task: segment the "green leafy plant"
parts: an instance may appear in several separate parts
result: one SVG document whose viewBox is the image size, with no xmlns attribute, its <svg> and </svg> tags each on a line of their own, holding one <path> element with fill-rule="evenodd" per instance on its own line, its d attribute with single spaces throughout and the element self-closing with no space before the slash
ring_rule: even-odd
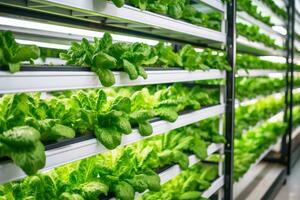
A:
<svg viewBox="0 0 300 200">
<path fill-rule="evenodd" d="M 187 170 L 181 173 L 176 177 L 170 181 L 164 184 L 159 192 L 148 192 L 139 198 L 139 200 L 150 200 L 157 199 L 161 200 L 166 199 L 193 200 L 193 199 L 202 200 L 206 200 L 202 196 L 201 190 L 202 192 L 209 187 L 216 177 L 217 178 L 218 173 L 217 166 L 207 166 L 203 164 L 197 163 Z"/>
<path fill-rule="evenodd" d="M 272 26 L 275 24 L 271 23 L 271 17 L 269 16 L 263 16 L 261 12 L 258 11 L 257 6 L 253 4 L 251 0 L 240 0 L 238 1 L 237 2 L 237 10 L 240 11 L 245 11 L 250 15 L 257 19 L 257 20 L 261 21 L 266 24 L 270 26 Z M 271 1 L 273 0 L 269 0 Z"/>
<path fill-rule="evenodd" d="M 265 4 L 275 13 L 279 16 L 286 20 L 288 17 L 287 11 L 284 9 L 278 6 L 274 1 L 275 0 L 262 0 L 264 4 Z"/>
<path fill-rule="evenodd" d="M 153 131 L 150 121 L 155 118 L 172 122 L 176 121 L 179 111 L 186 109 L 199 109 L 201 104 L 208 104 L 218 102 L 214 100 L 206 94 L 197 86 L 191 90 L 179 85 L 160 88 L 149 87 L 150 91 L 146 88 L 142 89 L 124 88 L 119 89 L 93 90 L 86 90 L 59 92 L 53 93 L 52 97 L 45 99 L 41 98 L 41 93 L 29 94 L 24 93 L 11 95 L 4 95 L 0 100 L 0 157 L 9 157 L 24 170 L 27 174 L 33 174 L 45 165 L 45 156 L 43 144 L 53 143 L 61 139 L 69 139 L 81 135 L 92 134 L 108 149 L 114 149 L 121 144 L 122 134 L 130 134 L 132 131 L 132 127 L 136 127 L 142 136 L 147 136 L 151 135 Z M 182 94 L 191 97 L 182 99 L 177 94 L 182 87 L 184 90 Z M 24 144 L 18 141 L 22 139 Z M 167 96 L 173 97 L 169 100 Z"/>
<path fill-rule="evenodd" d="M 154 171 L 159 168 L 167 166 L 171 164 L 178 163 L 185 170 L 189 164 L 187 158 L 190 152 L 195 152 L 197 157 L 204 160 L 206 157 L 205 153 L 208 144 L 212 141 L 219 143 L 224 142 L 224 138 L 215 131 L 218 125 L 218 119 L 211 119 L 176 130 L 172 132 L 148 138 L 137 143 L 111 151 L 62 166 L 43 174 L 37 174 L 18 181 L 0 185 L 0 193 L 3 198 L 18 199 L 28 199 L 33 198 L 42 200 L 55 199 L 88 199 L 95 200 L 104 197 L 116 197 L 117 199 L 128 200 L 134 199 L 136 192 L 142 193 L 147 190 L 153 192 L 157 192 L 161 189 L 159 175 Z M 191 195 L 189 192 L 204 191 L 217 176 L 217 167 L 211 167 L 198 164 L 182 174 L 187 173 L 184 177 L 185 187 L 181 198 Z M 186 179 L 185 176 L 192 176 L 194 181 L 197 176 L 197 187 L 192 187 L 191 179 Z M 171 155 L 167 160 L 164 159 L 167 155 Z M 194 148 L 201 148 L 195 151 Z"/>
<path fill-rule="evenodd" d="M 14 73 L 14 72 L 18 72 L 20 69 L 20 63 L 24 61 L 29 61 L 33 64 L 33 60 L 38 58 L 40 55 L 40 51 L 38 47 L 34 45 L 22 45 L 17 43 L 11 31 L 7 31 L 5 32 L 0 32 L 0 65 L 2 65 L 9 68 L 10 71 Z"/>
<path fill-rule="evenodd" d="M 86 66 L 90 67 L 99 77 L 101 84 L 106 87 L 114 85 L 115 79 L 112 70 L 121 70 L 127 72 L 131 80 L 134 80 L 141 76 L 145 79 L 148 77 L 142 66 L 147 65 L 154 64 L 158 58 L 156 56 L 152 56 L 151 51 L 151 47 L 145 44 L 139 43 L 128 44 L 126 43 L 112 43 L 112 39 L 111 34 L 105 33 L 102 39 L 95 38 L 95 40 L 92 44 L 87 41 L 87 39 L 83 39 L 81 43 L 72 42 L 72 46 L 67 53 L 61 53 L 60 56 L 62 59 L 67 60 L 67 64 L 73 65 Z"/>
<path fill-rule="evenodd" d="M 130 0 L 124 1 L 126 0 L 111 0 L 118 8 L 123 7 L 125 3 L 129 4 L 142 10 L 146 10 L 154 12 L 159 14 L 166 15 L 172 18 L 176 19 L 180 19 L 188 22 L 194 24 L 210 28 L 216 30 L 220 30 L 222 17 L 221 13 L 215 11 L 206 13 L 198 11 L 193 5 L 190 1 L 182 0 L 165 1 L 159 0 Z"/>
<path fill-rule="evenodd" d="M 236 98 L 241 101 L 245 99 L 255 98 L 255 97 L 259 95 L 262 96 L 266 96 L 276 92 L 282 92 L 284 89 L 286 84 L 284 79 L 282 78 L 257 77 L 254 78 L 238 77 L 236 79 Z M 295 87 L 300 86 L 300 79 L 296 77 L 294 79 L 294 83 Z"/>
<path fill-rule="evenodd" d="M 265 123 L 260 126 L 250 130 L 239 139 L 235 139 L 234 144 L 235 142 L 234 155 L 235 153 L 234 168 L 234 180 L 237 181 L 247 172 L 250 167 L 263 152 L 272 144 L 276 143 L 278 137 L 284 134 L 286 126 L 283 122 L 276 122 L 272 123 Z"/>
<path fill-rule="evenodd" d="M 263 60 L 258 57 L 252 55 L 244 54 L 237 54 L 236 61 L 236 65 L 237 69 L 243 69 L 247 70 L 256 69 L 267 69 L 282 70 L 286 70 L 287 66 L 285 63 L 280 63 L 267 61 Z M 299 68 L 299 66 L 295 66 L 295 68 Z"/>
<path fill-rule="evenodd" d="M 265 120 L 276 114 L 282 110 L 283 108 L 284 102 L 284 98 L 276 99 L 273 97 L 268 97 L 262 99 L 251 105 L 239 106 L 236 110 L 236 114 L 235 137 L 238 138 L 242 136 L 243 130 L 246 130 L 250 128 L 248 127 L 255 126 L 260 120 Z"/>
</svg>

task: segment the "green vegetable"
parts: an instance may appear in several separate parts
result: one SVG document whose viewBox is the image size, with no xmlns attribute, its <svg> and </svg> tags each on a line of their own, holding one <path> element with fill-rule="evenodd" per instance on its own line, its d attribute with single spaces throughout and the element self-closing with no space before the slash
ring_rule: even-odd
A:
<svg viewBox="0 0 300 200">
<path fill-rule="evenodd" d="M 175 0 L 169 1 L 171 0 L 162 1 L 134 0 L 128 0 L 129 4 L 142 10 L 147 10 L 164 15 L 167 15 L 175 19 L 181 19 L 190 23 L 206 27 L 217 30 L 220 30 L 222 17 L 221 13 L 213 11 L 214 12 L 201 12 L 194 7 L 190 1 L 182 0 Z M 113 2 L 117 7 L 121 7 L 124 5 L 124 1 L 114 0 Z"/>
<path fill-rule="evenodd" d="M 269 16 L 264 16 L 263 17 L 262 12 L 259 12 L 256 5 L 252 4 L 251 0 L 239 0 L 237 3 L 237 10 L 240 11 L 245 11 L 250 15 L 268 25 L 272 27 L 275 24 L 271 23 L 271 17 Z"/>
<path fill-rule="evenodd" d="M 105 147 L 109 149 L 113 149 L 117 147 L 117 146 L 121 144 L 121 133 L 117 131 L 112 128 L 100 128 L 96 127 L 95 132 L 95 134 L 97 138 Z"/>
<path fill-rule="evenodd" d="M 201 192 L 195 191 L 191 191 L 193 192 L 186 192 L 180 195 L 179 198 L 181 200 L 186 200 L 199 199 L 201 196 Z"/>
<path fill-rule="evenodd" d="M 11 158 L 17 165 L 21 167 L 26 174 L 31 175 L 35 173 L 45 165 L 45 158 L 44 147 L 40 141 L 39 142 L 40 137 L 40 133 L 35 129 L 27 126 L 21 127 L 16 127 L 3 133 L 0 137 L 0 156 L 7 156 Z"/>
<path fill-rule="evenodd" d="M 114 4 L 118 7 L 120 7 L 124 6 L 125 2 L 125 0 L 112 0 Z"/>
<path fill-rule="evenodd" d="M 284 135 L 286 126 L 283 122 L 277 122 L 269 123 L 267 122 L 251 130 L 246 133 L 239 139 L 235 139 L 235 147 L 234 151 L 235 155 L 234 168 L 234 180 L 237 181 L 247 172 L 250 167 L 252 163 L 254 163 L 259 156 L 272 144 L 276 143 L 279 136 Z"/>
<path fill-rule="evenodd" d="M 283 19 L 287 19 L 288 17 L 287 11 L 283 8 L 278 6 L 277 5 L 274 1 L 275 0 L 262 0 L 272 11 L 283 18 Z"/>
<path fill-rule="evenodd" d="M 59 198 L 59 200 L 83 200 L 85 199 L 81 196 L 77 194 L 75 194 L 63 193 Z"/>
<path fill-rule="evenodd" d="M 129 184 L 126 182 L 122 181 L 120 182 L 116 185 L 114 191 L 115 189 L 116 196 L 118 199 L 123 200 L 130 200 L 134 199 L 134 195 L 135 195 L 133 187 Z"/>
<path fill-rule="evenodd" d="M 29 61 L 32 63 L 34 59 L 37 59 L 40 55 L 40 51 L 38 47 L 34 45 L 22 45 L 17 43 L 11 31 L 7 31 L 5 32 L 0 32 L 0 64 L 5 66 L 9 68 L 10 72 L 14 73 L 19 71 L 20 69 L 20 63 L 24 61 Z"/>
<path fill-rule="evenodd" d="M 99 182 L 89 182 L 81 186 L 81 193 L 84 199 L 88 199 L 90 200 L 95 199 L 95 200 L 99 199 L 100 194 L 102 194 L 107 195 L 109 188 L 106 184 Z"/>
</svg>

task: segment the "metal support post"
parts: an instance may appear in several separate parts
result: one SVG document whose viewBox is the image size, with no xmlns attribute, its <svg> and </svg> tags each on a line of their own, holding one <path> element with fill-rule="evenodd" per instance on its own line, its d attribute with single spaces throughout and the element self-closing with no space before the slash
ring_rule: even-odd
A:
<svg viewBox="0 0 300 200">
<path fill-rule="evenodd" d="M 289 94 L 289 110 L 288 115 L 289 113 L 288 122 L 288 142 L 287 161 L 287 172 L 289 175 L 291 171 L 292 141 L 293 121 L 293 105 L 294 107 L 293 100 L 294 78 L 294 48 L 295 28 L 295 0 L 289 0 L 290 18 L 290 47 L 289 52 L 290 50 L 289 67 L 290 75 Z"/>
<path fill-rule="evenodd" d="M 235 97 L 235 69 L 236 47 L 236 0 L 232 0 L 227 3 L 227 58 L 228 62 L 231 67 L 231 71 L 226 71 L 226 92 L 225 101 L 226 105 L 225 116 L 225 135 L 226 141 L 225 148 L 224 152 L 225 152 L 225 167 L 224 178 L 225 176 L 224 185 L 224 200 L 232 200 L 233 196 L 233 174 L 234 152 L 234 127 Z"/>
</svg>

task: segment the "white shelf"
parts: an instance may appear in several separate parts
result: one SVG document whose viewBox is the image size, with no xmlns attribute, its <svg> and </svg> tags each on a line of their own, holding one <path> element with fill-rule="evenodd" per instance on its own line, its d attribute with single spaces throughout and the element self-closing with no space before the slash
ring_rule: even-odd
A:
<svg viewBox="0 0 300 200">
<path fill-rule="evenodd" d="M 28 3 L 26 0 L 1 0 L 0 4 L 3 4 L 15 7 L 25 7 L 36 11 L 47 12 L 52 14 L 66 16 L 86 21 L 90 21 L 109 27 L 115 27 L 129 30 L 138 31 L 142 33 L 157 35 L 170 38 L 192 42 L 212 43 L 225 44 L 226 40 L 226 36 L 225 32 L 221 32 L 191 24 L 183 21 L 178 20 L 165 16 L 142 10 L 126 5 L 121 8 L 117 8 L 113 3 L 105 0 L 101 0 L 97 1 L 91 0 L 33 0 Z M 214 0 L 210 5 L 220 8 L 219 0 Z M 209 2 L 206 0 L 202 1 L 205 2 Z"/>
<path fill-rule="evenodd" d="M 243 11 L 239 11 L 238 13 L 237 11 L 237 16 L 241 19 L 246 21 L 252 24 L 259 26 L 260 28 L 261 29 L 277 37 L 279 37 L 284 38 L 285 36 L 275 31 L 268 25 L 256 19 L 247 13 L 248 12 Z"/>
<path fill-rule="evenodd" d="M 209 6 L 218 10 L 224 13 L 226 12 L 226 6 L 220 1 L 222 0 L 197 0 L 198 2 L 202 2 Z"/>
<path fill-rule="evenodd" d="M 271 17 L 271 21 L 274 25 L 281 26 L 285 26 L 285 22 L 283 18 L 274 13 L 269 7 L 260 0 L 253 0 L 252 2 L 256 5 L 263 14 L 263 16 L 269 16 Z"/>
<path fill-rule="evenodd" d="M 269 69 L 263 70 L 259 69 L 257 69 L 252 70 L 247 70 L 249 71 L 243 70 L 238 70 L 238 73 L 237 71 L 236 76 L 245 77 L 252 77 L 267 76 L 276 75 L 280 75 L 284 76 L 286 72 L 282 70 L 267 70 Z"/>
<path fill-rule="evenodd" d="M 106 148 L 95 139 L 91 139 L 86 141 L 76 143 L 52 150 L 46 151 L 46 166 L 40 171 L 47 171 L 61 165 L 82 159 L 88 157 L 102 153 L 108 151 Z M 179 116 L 176 122 L 173 123 L 164 121 L 158 121 L 152 123 L 153 129 L 153 133 L 150 137 L 170 131 L 199 121 L 210 117 L 217 116 L 225 112 L 225 105 L 218 105 L 210 107 L 201 109 L 200 110 L 185 114 Z M 20 179 L 26 176 L 26 175 L 19 167 L 12 163 L 8 162 L 0 165 L 0 184 L 14 180 Z M 147 138 L 140 135 L 136 129 L 131 134 L 123 136 L 121 146 L 127 145 L 138 141 Z"/>
<path fill-rule="evenodd" d="M 299 135 L 300 131 L 300 126 L 297 126 L 292 132 L 292 140 L 293 140 Z M 280 152 L 281 148 L 281 141 L 283 140 L 280 140 L 275 146 L 273 150 L 276 152 Z"/>
<path fill-rule="evenodd" d="M 224 176 L 222 176 L 220 177 L 214 181 L 208 189 L 202 193 L 202 197 L 207 198 L 213 197 L 211 196 L 217 193 L 215 192 L 217 192 L 223 187 L 224 183 Z"/>
<path fill-rule="evenodd" d="M 256 55 L 260 55 L 285 56 L 285 52 L 282 50 L 276 50 L 270 47 L 265 46 L 263 43 L 255 42 L 253 42 L 244 37 L 240 35 L 239 35 L 237 39 L 237 49 L 241 51 L 241 52 L 252 53 Z"/>
<path fill-rule="evenodd" d="M 164 184 L 174 178 L 182 172 L 181 167 L 180 169 L 179 165 L 175 165 L 173 166 L 159 174 L 161 180 L 161 184 Z M 209 156 L 221 149 L 224 146 L 221 144 L 213 144 L 208 147 L 207 152 L 208 156 Z M 189 155 L 189 168 L 200 161 L 195 155 L 191 155 L 190 157 Z"/>
<path fill-rule="evenodd" d="M 97 88 L 102 87 L 97 76 L 93 72 L 75 71 L 36 71 L 26 72 L 24 71 L 13 74 L 9 72 L 0 71 L 0 94 L 22 92 L 47 91 L 74 89 L 78 89 Z M 207 71 L 197 70 L 192 72 L 185 70 L 154 70 L 152 71 L 147 71 L 148 76 L 147 80 L 140 77 L 136 80 L 130 80 L 128 75 L 123 72 L 114 72 L 116 83 L 114 86 L 131 86 L 138 85 L 159 84 L 166 83 L 183 82 L 199 80 L 220 79 L 225 77 L 225 72 L 218 70 L 211 70 Z"/>
<path fill-rule="evenodd" d="M 298 126 L 293 130 L 292 135 L 292 140 L 296 138 L 300 132 L 300 126 Z"/>
<path fill-rule="evenodd" d="M 269 189 L 273 186 L 276 181 L 282 174 L 285 170 L 285 166 L 275 163 L 273 163 L 261 162 L 251 170 L 243 180 L 238 182 L 234 184 L 234 188 L 233 199 L 236 200 L 252 200 L 265 199 L 267 193 Z"/>
<path fill-rule="evenodd" d="M 281 141 L 281 137 L 280 137 L 276 140 L 278 141 L 274 144 L 272 144 L 268 147 L 269 148 L 265 150 L 256 160 L 250 167 L 247 172 L 242 176 L 244 177 L 241 177 L 237 183 L 234 184 L 238 184 L 240 182 L 244 182 L 247 177 L 249 177 L 249 176 L 248 172 L 249 173 L 251 174 L 251 170 L 255 168 L 268 154 L 268 153 L 272 151 L 278 142 Z"/>
</svg>

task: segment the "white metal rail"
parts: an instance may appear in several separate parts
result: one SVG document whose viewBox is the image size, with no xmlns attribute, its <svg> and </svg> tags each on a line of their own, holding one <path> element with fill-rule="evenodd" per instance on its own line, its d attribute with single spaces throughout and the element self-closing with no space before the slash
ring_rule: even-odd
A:
<svg viewBox="0 0 300 200">
<path fill-rule="evenodd" d="M 238 70 L 237 74 L 236 75 L 236 76 L 245 77 L 254 77 L 265 76 L 278 75 L 283 76 L 285 75 L 285 71 L 283 70 L 276 70 L 260 69 L 254 69 L 252 70 Z"/>
<path fill-rule="evenodd" d="M 102 87 L 97 76 L 93 72 L 81 71 L 23 71 L 13 74 L 9 72 L 0 71 L 0 94 L 22 92 L 49 91 L 76 89 L 80 89 L 97 88 Z M 222 79 L 225 78 L 225 72 L 223 71 L 212 69 L 208 71 L 196 70 L 197 71 L 178 70 L 155 70 L 147 71 L 148 78 L 144 79 L 140 77 L 136 80 L 130 80 L 127 74 L 123 72 L 114 72 L 116 83 L 114 86 L 127 86 L 142 85 L 157 84 L 181 82 L 186 82 L 200 80 Z M 236 76 L 245 76 L 250 77 L 263 76 L 267 76 L 271 74 L 280 74 L 284 75 L 284 71 L 270 70 L 250 70 L 247 72 L 244 70 L 239 70 Z"/>
<path fill-rule="evenodd" d="M 0 94 L 22 92 L 47 91 L 74 89 L 80 89 L 97 88 L 102 87 L 96 74 L 92 72 L 76 71 L 50 71 L 46 72 L 40 71 L 33 71 L 29 72 L 24 71 L 13 74 L 9 72 L 0 71 Z M 211 70 L 207 71 L 197 70 L 192 72 L 185 70 L 154 70 L 152 71 L 147 71 L 148 78 L 144 79 L 140 77 L 136 80 L 131 80 L 127 74 L 123 72 L 113 72 L 117 83 L 113 86 L 129 86 L 140 85 L 157 84 L 181 82 L 185 82 L 199 80 L 220 79 L 225 78 L 225 72 L 218 70 Z"/>
</svg>

